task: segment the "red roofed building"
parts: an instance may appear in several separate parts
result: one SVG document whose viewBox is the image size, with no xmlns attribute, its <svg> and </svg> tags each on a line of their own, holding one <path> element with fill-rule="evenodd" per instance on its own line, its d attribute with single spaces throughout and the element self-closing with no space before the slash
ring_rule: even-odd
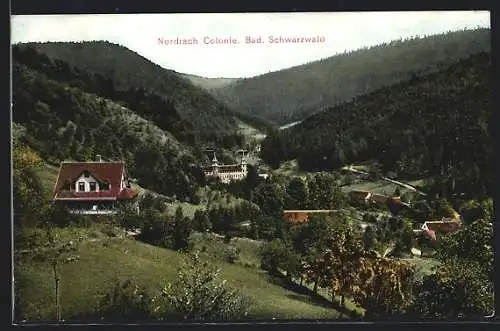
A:
<svg viewBox="0 0 500 331">
<path fill-rule="evenodd" d="M 423 224 L 421 229 L 430 239 L 436 240 L 436 234 L 440 233 L 441 234 L 445 234 L 455 232 L 460 228 L 461 224 L 458 220 L 444 220 L 442 221 L 428 221 Z"/>
<path fill-rule="evenodd" d="M 124 162 L 103 162 L 98 155 L 98 161 L 86 162 L 61 162 L 57 180 L 54 189 L 53 201 L 56 203 L 64 203 L 72 213 L 89 214 L 115 214 L 118 201 L 129 201 L 134 200 L 138 193 L 131 188 Z"/>
<path fill-rule="evenodd" d="M 283 213 L 283 218 L 287 223 L 291 223 L 294 224 L 307 222 L 312 215 L 320 213 L 324 214 L 328 214 L 337 212 L 340 210 L 284 210 Z"/>
</svg>

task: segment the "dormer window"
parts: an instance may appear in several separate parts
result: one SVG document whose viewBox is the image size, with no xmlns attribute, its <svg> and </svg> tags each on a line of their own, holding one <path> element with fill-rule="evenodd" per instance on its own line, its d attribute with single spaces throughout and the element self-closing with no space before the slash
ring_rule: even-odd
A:
<svg viewBox="0 0 500 331">
<path fill-rule="evenodd" d="M 89 178 L 90 177 L 90 173 L 87 171 L 84 172 L 84 177 L 87 178 Z"/>
<path fill-rule="evenodd" d="M 95 182 L 90 182 L 89 184 L 90 190 L 91 192 L 95 192 L 97 188 L 97 183 Z"/>
<path fill-rule="evenodd" d="M 85 191 L 85 182 L 79 182 L 78 185 L 78 191 Z"/>
</svg>

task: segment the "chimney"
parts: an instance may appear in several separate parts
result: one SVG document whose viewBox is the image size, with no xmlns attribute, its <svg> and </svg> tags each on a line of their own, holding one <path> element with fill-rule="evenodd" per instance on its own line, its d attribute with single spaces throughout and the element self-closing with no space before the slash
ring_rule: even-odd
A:
<svg viewBox="0 0 500 331">
<path fill-rule="evenodd" d="M 99 155 L 96 155 L 96 158 L 97 162 L 102 162 L 102 160 L 101 155 L 97 154 Z"/>
</svg>

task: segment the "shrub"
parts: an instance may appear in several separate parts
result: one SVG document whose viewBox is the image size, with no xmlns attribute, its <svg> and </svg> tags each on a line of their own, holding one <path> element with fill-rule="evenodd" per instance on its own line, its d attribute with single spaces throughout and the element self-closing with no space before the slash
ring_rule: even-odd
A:
<svg viewBox="0 0 500 331">
<path fill-rule="evenodd" d="M 289 256 L 287 248 L 284 244 L 280 239 L 275 239 L 270 242 L 265 244 L 262 248 L 261 253 L 261 269 L 274 273 L 278 272 L 279 268 L 285 265 Z"/>
<path fill-rule="evenodd" d="M 130 321 L 142 321 L 152 317 L 151 302 L 144 289 L 132 280 L 129 279 L 123 282 L 117 281 L 115 283 L 104 295 L 98 306 L 97 312 L 103 320 L 121 321 L 125 320 Z"/>
<path fill-rule="evenodd" d="M 233 320 L 239 319 L 247 315 L 247 310 L 249 306 L 249 302 L 247 298 L 232 288 L 228 287 L 225 280 L 219 280 L 220 274 L 220 270 L 212 267 L 205 261 L 201 261 L 198 251 L 194 253 L 185 255 L 182 263 L 177 275 L 177 279 L 174 283 L 170 283 L 165 286 L 161 293 L 161 300 L 154 309 L 160 318 L 166 320 L 197 320 L 210 321 Z"/>
<path fill-rule="evenodd" d="M 240 248 L 237 247 L 233 245 L 229 245 L 226 249 L 225 251 L 224 258 L 226 262 L 235 264 L 238 259 L 239 259 L 239 255 L 241 251 Z"/>
</svg>

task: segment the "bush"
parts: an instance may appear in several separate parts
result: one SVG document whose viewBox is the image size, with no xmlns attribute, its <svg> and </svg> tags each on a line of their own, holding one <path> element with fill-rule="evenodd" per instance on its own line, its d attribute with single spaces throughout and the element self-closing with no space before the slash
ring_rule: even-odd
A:
<svg viewBox="0 0 500 331">
<path fill-rule="evenodd" d="M 224 260 L 229 263 L 233 263 L 232 264 L 236 263 L 239 258 L 239 255 L 241 251 L 240 248 L 237 247 L 233 245 L 229 245 L 226 249 L 225 251 Z"/>
<path fill-rule="evenodd" d="M 99 228 L 102 233 L 109 237 L 117 237 L 119 234 L 119 230 L 115 228 L 112 224 L 107 223 L 103 223 L 101 224 L 100 224 Z"/>
<path fill-rule="evenodd" d="M 481 263 L 454 258 L 445 260 L 435 273 L 424 277 L 423 280 L 415 284 L 414 292 L 416 296 L 410 313 L 418 316 L 438 318 L 451 318 L 455 319 L 460 317 L 472 319 L 481 318 L 486 315 L 490 315 L 494 309 L 494 295 L 493 284 L 483 269 Z"/>
<path fill-rule="evenodd" d="M 142 321 L 152 318 L 151 301 L 144 289 L 132 280 L 129 279 L 123 282 L 117 281 L 115 283 L 104 295 L 97 309 L 97 312 L 101 319 L 105 320 L 120 321 Z"/>
<path fill-rule="evenodd" d="M 154 308 L 160 318 L 166 320 L 194 320 L 211 321 L 234 320 L 239 319 L 247 315 L 247 310 L 249 306 L 249 300 L 237 291 L 227 286 L 225 280 L 219 280 L 220 270 L 213 268 L 205 261 L 201 260 L 198 252 L 191 254 L 185 255 L 182 263 L 177 275 L 177 279 L 174 283 L 170 283 L 166 285 L 161 294 L 162 301 Z"/>
<path fill-rule="evenodd" d="M 278 269 L 286 264 L 288 255 L 288 251 L 283 242 L 279 239 L 275 239 L 270 242 L 266 244 L 262 247 L 261 256 L 261 269 L 274 273 L 278 272 Z"/>
<path fill-rule="evenodd" d="M 172 220 L 161 216 L 157 211 L 150 209 L 144 210 L 142 214 L 140 215 L 143 223 L 141 227 L 141 232 L 137 238 L 142 241 L 150 244 L 162 247 L 173 247 L 173 242 L 171 236 L 173 229 L 173 224 Z"/>
<path fill-rule="evenodd" d="M 45 231 L 33 229 L 34 228 L 14 227 L 14 241 L 15 249 L 28 249 L 30 250 L 45 245 L 48 240 Z"/>
</svg>

